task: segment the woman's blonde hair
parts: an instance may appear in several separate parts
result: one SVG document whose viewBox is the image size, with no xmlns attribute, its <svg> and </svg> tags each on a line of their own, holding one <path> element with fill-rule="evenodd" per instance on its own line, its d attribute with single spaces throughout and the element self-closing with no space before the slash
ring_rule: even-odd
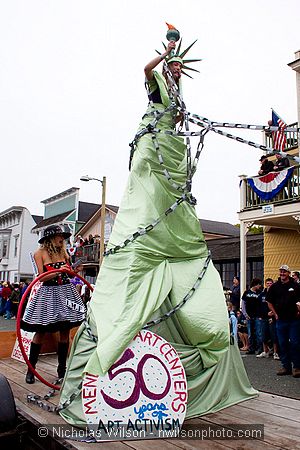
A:
<svg viewBox="0 0 300 450">
<path fill-rule="evenodd" d="M 58 255 L 60 257 L 67 258 L 67 253 L 66 248 L 65 241 L 63 241 L 63 245 L 61 247 L 57 247 L 54 245 L 54 241 L 55 235 L 54 237 L 50 237 L 46 238 L 42 244 L 41 243 L 41 248 L 45 249 L 48 253 L 51 259 L 54 254 Z"/>
</svg>

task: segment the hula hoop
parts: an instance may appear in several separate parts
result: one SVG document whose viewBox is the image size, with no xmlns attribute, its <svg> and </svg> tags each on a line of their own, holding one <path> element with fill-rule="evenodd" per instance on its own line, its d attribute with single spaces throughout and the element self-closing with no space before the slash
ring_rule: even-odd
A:
<svg viewBox="0 0 300 450">
<path fill-rule="evenodd" d="M 28 367 L 39 380 L 46 385 L 51 388 L 56 390 L 60 390 L 60 387 L 49 382 L 42 377 L 33 367 L 30 362 L 25 351 L 22 340 L 21 331 L 20 324 L 21 326 L 21 320 L 23 316 L 23 306 L 31 290 L 36 283 L 41 280 L 50 273 L 54 274 L 65 273 L 72 277 L 77 277 L 86 284 L 89 289 L 93 292 L 93 288 L 88 281 L 73 271 L 68 269 L 55 269 L 48 272 L 43 273 L 38 276 L 31 282 L 22 296 L 19 306 L 17 316 L 16 330 L 17 336 L 18 341 L 22 355 Z"/>
</svg>

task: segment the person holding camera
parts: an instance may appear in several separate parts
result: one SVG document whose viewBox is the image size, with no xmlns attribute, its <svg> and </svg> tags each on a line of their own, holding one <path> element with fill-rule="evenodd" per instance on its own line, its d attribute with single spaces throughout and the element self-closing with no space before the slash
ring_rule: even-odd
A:
<svg viewBox="0 0 300 450">
<path fill-rule="evenodd" d="M 266 155 L 262 155 L 259 161 L 261 162 L 261 166 L 259 171 L 258 174 L 262 176 L 265 175 L 274 170 L 274 165 L 272 161 L 269 161 L 267 156 Z"/>
</svg>

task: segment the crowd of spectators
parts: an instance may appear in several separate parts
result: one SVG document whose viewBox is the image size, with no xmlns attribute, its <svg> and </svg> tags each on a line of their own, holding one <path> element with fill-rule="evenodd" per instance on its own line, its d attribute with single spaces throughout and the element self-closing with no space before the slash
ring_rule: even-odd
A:
<svg viewBox="0 0 300 450">
<path fill-rule="evenodd" d="M 0 281 L 0 316 L 7 320 L 12 320 L 16 319 L 18 312 L 19 304 L 21 299 L 29 284 L 29 281 L 24 282 L 14 283 L 13 284 L 8 281 Z M 75 277 L 70 280 L 76 287 L 84 303 L 87 303 L 91 298 L 92 291 L 77 277 Z M 94 286 L 92 283 L 92 289 Z"/>
<path fill-rule="evenodd" d="M 77 236 L 74 242 L 74 247 L 76 248 L 83 247 L 89 245 L 95 244 L 96 243 L 100 243 L 100 237 L 99 235 L 95 235 L 89 234 L 89 236 L 84 238 L 80 235 Z"/>
<path fill-rule="evenodd" d="M 95 235 L 89 234 L 89 236 L 84 238 L 80 235 L 77 235 L 75 239 L 73 245 L 69 242 L 66 247 L 67 247 L 67 251 L 70 256 L 72 264 L 76 262 L 76 258 L 80 258 L 84 256 L 85 256 L 91 252 L 93 253 L 93 252 L 97 250 L 93 248 L 95 244 L 99 244 L 99 248 L 100 246 L 100 237 L 99 235 Z"/>
<path fill-rule="evenodd" d="M 23 294 L 28 286 L 28 282 L 21 282 L 12 284 L 8 281 L 0 281 L 0 316 L 2 316 L 7 320 L 16 319 L 17 314 L 19 305 L 21 299 Z"/>
</svg>

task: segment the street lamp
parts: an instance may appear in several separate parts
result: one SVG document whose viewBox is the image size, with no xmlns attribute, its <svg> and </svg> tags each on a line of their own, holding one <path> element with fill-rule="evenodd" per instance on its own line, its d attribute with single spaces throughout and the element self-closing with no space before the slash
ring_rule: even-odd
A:
<svg viewBox="0 0 300 450">
<path fill-rule="evenodd" d="M 83 176 L 81 176 L 80 180 L 83 181 L 89 181 L 93 180 L 98 181 L 101 183 L 102 187 L 102 192 L 101 213 L 101 220 L 100 241 L 100 266 L 102 263 L 104 251 L 104 244 L 105 224 L 106 209 L 105 206 L 106 186 L 106 177 L 104 176 L 102 180 L 97 178 L 91 177 L 87 175 Z"/>
</svg>

